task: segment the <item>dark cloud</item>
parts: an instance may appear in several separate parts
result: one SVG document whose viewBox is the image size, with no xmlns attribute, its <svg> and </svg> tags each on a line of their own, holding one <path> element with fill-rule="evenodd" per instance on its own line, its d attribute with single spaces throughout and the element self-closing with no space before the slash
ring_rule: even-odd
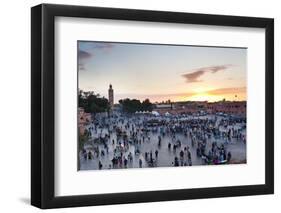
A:
<svg viewBox="0 0 281 213">
<path fill-rule="evenodd" d="M 97 42 L 81 42 L 80 46 L 81 45 L 84 43 L 84 46 L 86 46 L 88 51 L 90 51 L 91 53 L 97 51 L 103 51 L 107 52 L 111 50 L 115 45 L 113 43 Z M 91 54 L 89 52 L 87 53 Z"/>
<path fill-rule="evenodd" d="M 88 60 L 93 58 L 95 51 L 102 51 L 105 53 L 112 50 L 111 49 L 115 46 L 111 43 L 103 43 L 89 42 L 89 44 L 87 50 L 81 50 L 79 47 L 78 54 L 78 67 L 79 71 L 81 71 L 86 70 L 85 64 L 86 65 L 88 61 Z"/>
<path fill-rule="evenodd" d="M 83 71 L 86 70 L 84 64 L 83 63 L 79 63 L 78 67 L 79 71 Z"/>
<path fill-rule="evenodd" d="M 220 71 L 224 71 L 225 70 L 231 66 L 233 65 L 228 64 L 226 65 L 219 65 L 215 66 L 203 67 L 197 69 L 191 70 L 192 71 L 186 74 L 184 74 L 181 76 L 185 78 L 187 83 L 191 83 L 203 81 L 199 79 L 202 76 L 207 73 L 216 73 Z"/>
<path fill-rule="evenodd" d="M 181 75 L 186 79 L 186 82 L 190 83 L 194 82 L 198 82 L 202 80 L 197 79 L 201 76 L 204 75 L 205 72 L 201 70 L 197 70 L 199 71 L 195 71 L 191 73 Z"/>
<path fill-rule="evenodd" d="M 78 55 L 79 59 L 87 59 L 91 57 L 92 55 L 92 54 L 88 52 L 83 50 L 79 50 Z"/>
<path fill-rule="evenodd" d="M 103 50 L 107 49 L 111 49 L 115 46 L 111 43 L 95 43 L 93 46 L 93 48 L 101 49 L 105 49 Z"/>
<path fill-rule="evenodd" d="M 86 70 L 85 65 L 85 64 L 88 58 L 89 60 L 93 55 L 92 53 L 79 49 L 78 54 L 78 67 L 79 71 Z"/>
<path fill-rule="evenodd" d="M 219 71 L 225 70 L 232 65 L 229 64 L 227 65 L 222 65 L 207 67 L 204 69 L 209 70 L 213 73 L 215 73 Z"/>
</svg>

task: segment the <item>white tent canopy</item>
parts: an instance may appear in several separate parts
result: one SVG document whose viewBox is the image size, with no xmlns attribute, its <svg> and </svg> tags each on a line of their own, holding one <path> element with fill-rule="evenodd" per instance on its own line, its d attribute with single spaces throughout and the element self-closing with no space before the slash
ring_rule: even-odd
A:
<svg viewBox="0 0 281 213">
<path fill-rule="evenodd" d="M 152 111 L 151 114 L 157 116 L 161 115 L 156 111 Z"/>
<path fill-rule="evenodd" d="M 170 114 L 171 113 L 167 112 L 166 111 L 165 116 L 169 116 Z"/>
</svg>

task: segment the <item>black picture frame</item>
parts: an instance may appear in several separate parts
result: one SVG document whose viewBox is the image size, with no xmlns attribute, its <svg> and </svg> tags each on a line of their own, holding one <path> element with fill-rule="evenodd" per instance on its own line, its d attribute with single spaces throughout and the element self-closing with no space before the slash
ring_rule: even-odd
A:
<svg viewBox="0 0 281 213">
<path fill-rule="evenodd" d="M 45 209 L 50 208 L 85 206 L 113 204 L 132 203 L 162 201 L 205 198 L 216 198 L 220 197 L 270 194 L 274 193 L 274 20 L 270 18 L 264 18 L 233 16 L 200 14 L 157 11 L 106 8 L 98 7 L 74 6 L 46 4 L 42 4 L 31 8 L 31 204 L 37 207 Z M 216 187 L 212 188 L 185 189 L 154 191 L 103 194 L 63 196 L 57 197 L 54 195 L 55 183 L 54 159 L 55 107 L 55 87 L 54 83 L 55 73 L 54 62 L 55 58 L 54 29 L 54 21 L 57 16 L 69 17 L 92 18 L 154 22 L 191 24 L 244 27 L 257 28 L 264 28 L 266 36 L 265 61 L 265 95 L 266 93 L 265 120 L 265 184 L 257 185 L 235 186 Z"/>
</svg>

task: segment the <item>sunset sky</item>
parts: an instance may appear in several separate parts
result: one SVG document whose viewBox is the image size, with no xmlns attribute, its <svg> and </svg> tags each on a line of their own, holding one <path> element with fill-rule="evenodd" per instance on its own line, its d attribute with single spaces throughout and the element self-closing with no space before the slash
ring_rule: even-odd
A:
<svg viewBox="0 0 281 213">
<path fill-rule="evenodd" d="M 142 100 L 148 98 L 153 102 L 159 102 L 168 100 L 175 101 L 218 101 L 223 99 L 230 100 L 246 100 L 247 49 L 243 48 L 223 48 L 213 47 L 191 46 L 160 45 L 150 44 L 120 43 L 78 41 L 78 63 L 79 89 L 86 91 L 93 91 L 103 96 L 107 97 L 109 84 L 113 85 L 115 100 L 116 104 L 119 99 L 128 98 L 134 98 Z"/>
</svg>

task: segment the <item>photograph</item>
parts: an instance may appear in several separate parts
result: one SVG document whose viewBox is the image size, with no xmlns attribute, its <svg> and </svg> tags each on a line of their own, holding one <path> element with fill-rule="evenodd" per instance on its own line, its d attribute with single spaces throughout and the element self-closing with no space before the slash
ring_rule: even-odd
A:
<svg viewBox="0 0 281 213">
<path fill-rule="evenodd" d="M 77 115 L 78 148 L 77 154 L 78 170 L 99 170 L 166 167 L 242 164 L 247 163 L 247 57 L 247 47 L 227 47 L 163 44 L 129 43 L 78 40 L 77 45 L 78 104 Z"/>
<path fill-rule="evenodd" d="M 31 159 L 29 169 L 15 170 L 18 174 L 28 171 L 30 205 L 43 209 L 127 204 L 124 208 L 134 203 L 154 202 L 158 206 L 161 202 L 200 199 L 205 203 L 210 197 L 213 203 L 217 198 L 235 197 L 237 201 L 247 203 L 246 210 L 268 208 L 268 202 L 259 202 L 262 206 L 254 205 L 265 196 L 270 200 L 275 196 L 274 131 L 275 116 L 274 69 L 274 14 L 280 16 L 277 9 L 263 14 L 253 8 L 252 4 L 246 4 L 247 13 L 227 11 L 223 14 L 213 3 L 201 4 L 201 11 L 189 4 L 178 9 L 160 4 L 153 5 L 151 1 L 147 7 L 109 5 L 71 5 L 42 3 L 32 6 L 30 14 L 31 19 L 30 38 L 31 61 L 29 60 L 31 75 L 23 75 L 28 77 L 30 98 L 23 98 L 29 100 L 31 129 L 28 133 L 31 137 L 28 155 Z M 10 108 L 2 112 L 18 112 L 18 105 L 8 102 L 2 106 Z M 228 198 L 221 202 L 223 209 L 231 205 L 234 198 Z M 198 205 L 190 201 L 188 205 L 192 211 L 198 211 Z M 176 204 L 168 211 L 174 211 L 183 202 L 170 202 Z M 21 82 L 23 78 L 11 71 L 13 78 Z M 5 92 L 8 96 L 20 102 L 13 96 L 19 92 Z M 209 205 L 202 205 L 201 211 L 209 211 Z M 9 89 L 13 89 L 13 81 L 6 81 Z M 245 205 L 236 205 L 241 211 L 245 211 Z M 226 3 L 224 8 L 235 8 Z M 20 54 L 18 58 L 24 58 L 27 54 Z M 17 116 L 27 113 L 11 113 Z M 263 4 L 264 8 L 271 4 Z M 270 206 L 276 205 L 270 201 Z"/>
</svg>

